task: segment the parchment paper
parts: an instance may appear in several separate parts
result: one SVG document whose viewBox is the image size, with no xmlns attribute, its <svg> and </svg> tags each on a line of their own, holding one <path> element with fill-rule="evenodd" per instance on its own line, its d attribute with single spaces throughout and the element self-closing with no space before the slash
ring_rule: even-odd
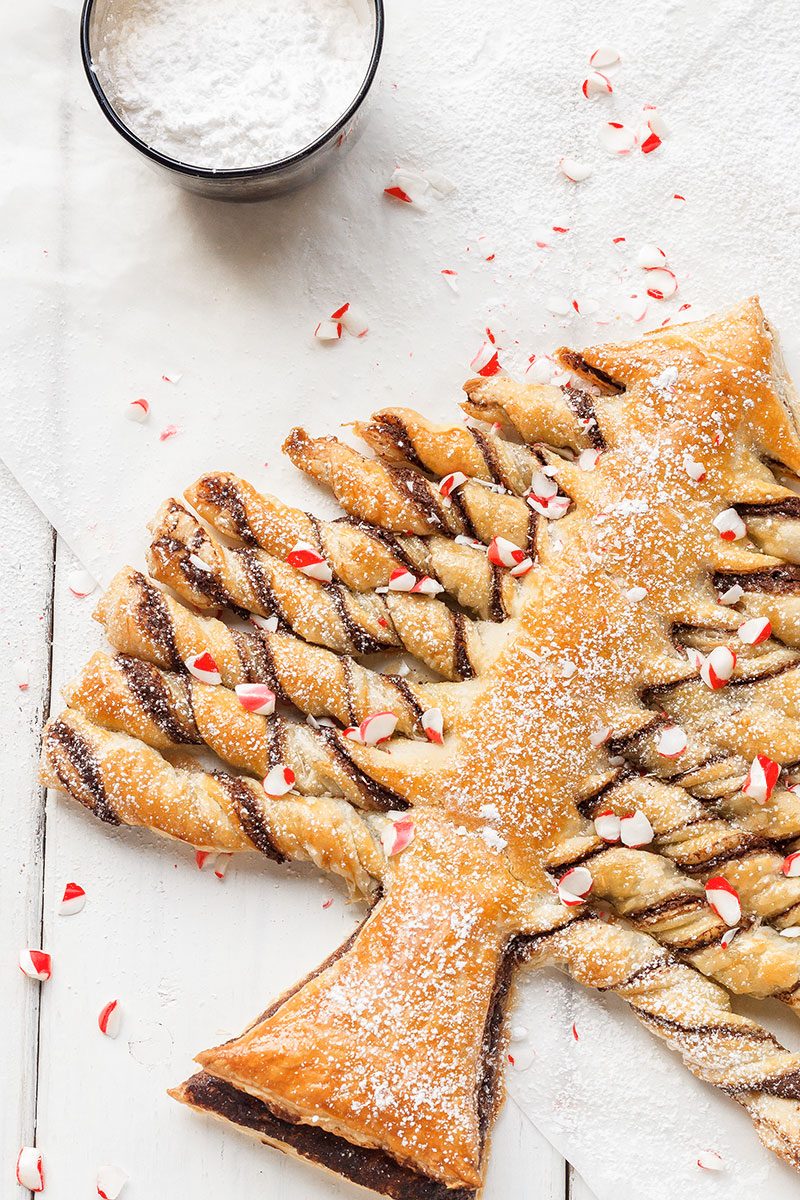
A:
<svg viewBox="0 0 800 1200">
<path fill-rule="evenodd" d="M 106 582 L 123 561 L 141 563 L 146 521 L 166 494 L 177 493 L 205 468 L 230 468 L 286 499 L 329 512 L 329 502 L 280 461 L 279 444 L 293 423 L 321 434 L 382 404 L 411 402 L 432 415 L 451 416 L 471 359 L 490 325 L 508 367 L 522 372 L 530 356 L 561 344 L 622 337 L 658 324 L 686 303 L 697 316 L 757 289 L 798 367 L 797 132 L 796 9 L 790 2 L 691 4 L 675 0 L 524 5 L 512 0 L 389 0 L 385 66 L 370 125 L 346 163 L 306 191 L 258 207 L 227 206 L 184 195 L 157 176 L 107 127 L 81 75 L 77 38 L 78 0 L 3 5 L 4 70 L 0 75 L 0 114 L 6 158 L 1 176 L 3 325 L 1 456 L 98 581 Z M 508 1084 L 517 1103 L 579 1169 L 601 1200 L 666 1200 L 676 1195 L 744 1200 L 768 1190 L 771 1200 L 796 1198 L 797 1178 L 764 1151 L 737 1105 L 698 1083 L 612 999 L 588 995 L 560 977 L 530 975 L 523 982 L 516 1021 L 529 1033 L 514 1049 Z M 609 119 L 638 124 L 645 104 L 658 104 L 671 130 L 657 154 L 611 158 L 598 144 L 599 127 Z M 641 326 L 621 313 L 629 295 L 644 290 L 635 252 L 649 241 L 663 247 L 681 285 L 673 302 L 651 305 Z M 386 200 L 381 193 L 397 163 L 446 173 L 458 190 L 419 212 Z M 324 347 L 312 339 L 315 324 L 347 299 L 361 306 L 371 320 L 368 337 Z M 618 46 L 623 56 L 611 97 L 588 102 L 579 93 L 589 54 L 601 42 Z M 555 164 L 566 153 L 593 164 L 591 180 L 576 186 L 561 178 Z M 562 298 L 597 301 L 593 316 L 553 317 Z M 151 402 L 151 419 L 140 427 L 124 419 L 128 403 L 141 395 Z M 712 1176 L 696 1166 L 706 1148 L 721 1153 L 726 1170 Z M 549 249 L 536 248 L 538 228 L 569 227 Z M 789 1044 L 799 1045 L 792 1023 L 766 1006 Z M 457 293 L 445 286 L 442 269 L 457 270 Z"/>
</svg>

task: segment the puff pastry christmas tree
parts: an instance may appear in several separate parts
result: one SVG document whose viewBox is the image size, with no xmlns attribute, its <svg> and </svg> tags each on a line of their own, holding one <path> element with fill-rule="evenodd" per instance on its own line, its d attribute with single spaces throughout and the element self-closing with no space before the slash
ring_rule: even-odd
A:
<svg viewBox="0 0 800 1200">
<path fill-rule="evenodd" d="M 294 463 L 333 491 L 348 517 L 327 523 L 263 495 L 230 473 L 206 474 L 185 495 L 197 514 L 171 499 L 153 521 L 149 571 L 170 593 L 131 568 L 119 574 L 97 610 L 117 657 L 96 654 L 65 696 L 70 707 L 45 730 L 43 776 L 110 821 L 147 826 L 209 852 L 259 851 L 276 859 L 309 858 L 371 899 L 370 913 L 347 945 L 231 1042 L 199 1055 L 201 1071 L 174 1095 L 261 1138 L 395 1198 L 468 1198 L 481 1186 L 487 1136 L 500 1091 L 504 1002 L 517 964 L 557 962 L 589 987 L 615 990 L 696 1075 L 725 1091 L 750 1113 L 762 1142 L 800 1167 L 800 1060 L 757 1024 L 731 1011 L 728 992 L 775 998 L 800 1009 L 800 887 L 800 806 L 791 766 L 800 760 L 800 446 L 795 398 L 757 300 L 720 317 L 647 335 L 635 343 L 559 353 L 575 387 L 522 386 L 503 376 L 469 381 L 463 408 L 476 424 L 440 427 L 404 407 L 384 410 L 356 428 L 376 457 L 294 430 L 285 446 Z M 382 674 L 357 659 L 384 650 L 405 652 L 421 665 L 407 674 Z M 191 769 L 177 748 L 207 746 L 234 771 Z M 218 619 L 220 609 L 251 618 L 250 627 Z"/>
</svg>

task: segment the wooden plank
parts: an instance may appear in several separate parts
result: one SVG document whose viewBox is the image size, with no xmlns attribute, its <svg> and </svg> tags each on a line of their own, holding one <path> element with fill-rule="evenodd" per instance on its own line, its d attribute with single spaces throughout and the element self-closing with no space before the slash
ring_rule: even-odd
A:
<svg viewBox="0 0 800 1200">
<path fill-rule="evenodd" d="M 568 1200 L 595 1200 L 595 1196 L 583 1179 L 575 1169 L 571 1165 L 568 1169 Z"/>
<path fill-rule="evenodd" d="M 131 1173 L 130 1197 L 188 1195 L 200 1200 L 220 1195 L 269 1195 L 271 1200 L 352 1200 L 364 1193 L 177 1107 L 165 1090 L 191 1073 L 193 1053 L 240 1031 L 274 996 L 316 965 L 345 938 L 362 914 L 359 906 L 347 905 L 343 890 L 311 869 L 279 867 L 256 859 L 234 861 L 224 882 L 197 871 L 190 852 L 149 834 L 104 826 L 63 796 L 49 796 L 44 919 L 58 967 L 43 996 L 39 1125 L 49 1167 L 48 1194 L 52 1200 L 70 1200 L 90 1192 L 97 1166 L 110 1161 Z M 486 1200 L 564 1200 L 564 1162 L 509 1100 L 495 1130 Z M 53 682 L 54 693 L 103 638 L 90 616 L 95 597 L 78 602 L 67 591 L 70 555 L 59 542 L 56 571 Z M 70 878 L 85 886 L 89 899 L 83 913 L 67 919 L 55 916 L 57 896 Z M 117 1041 L 102 1038 L 95 1019 L 104 1002 L 120 999 L 124 1025 Z"/>
<path fill-rule="evenodd" d="M 4 869 L 0 874 L 0 963 L 0 1009 L 3 1015 L 3 1035 L 0 1039 L 0 1076 L 3 1082 L 3 1101 L 0 1105 L 0 1174 L 7 1181 L 21 1145 L 34 1143 L 40 985 L 25 978 L 14 966 L 22 947 L 41 947 L 41 891 L 43 856 L 44 796 L 35 779 L 40 728 L 48 693 L 53 559 L 53 536 L 49 525 L 0 463 L 0 502 L 4 516 L 3 538 L 0 542 L 0 564 L 7 600 L 0 609 L 0 647 L 5 665 L 0 686 L 3 715 L 3 735 L 0 745 L 0 835 L 4 856 Z M 11 669 L 16 659 L 26 662 L 31 682 L 27 691 L 20 691 Z"/>
</svg>

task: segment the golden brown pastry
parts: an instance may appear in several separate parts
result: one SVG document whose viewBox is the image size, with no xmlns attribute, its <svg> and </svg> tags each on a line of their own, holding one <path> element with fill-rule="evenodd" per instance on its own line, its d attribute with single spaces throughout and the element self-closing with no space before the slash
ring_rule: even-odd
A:
<svg viewBox="0 0 800 1200">
<path fill-rule="evenodd" d="M 311 858 L 376 900 L 351 942 L 232 1041 L 198 1056 L 202 1071 L 173 1093 L 182 1101 L 396 1200 L 472 1200 L 483 1179 L 488 1134 L 501 1091 L 502 1016 L 516 964 L 557 961 L 587 986 L 615 990 L 650 1029 L 671 1044 L 697 1076 L 725 1091 L 748 1111 L 764 1144 L 800 1167 L 800 1058 L 729 1006 L 728 991 L 800 1003 L 800 867 L 800 804 L 794 789 L 800 648 L 800 447 L 796 400 L 757 300 L 721 316 L 645 336 L 635 343 L 559 353 L 574 382 L 565 389 L 526 387 L 502 376 L 467 383 L 465 411 L 494 428 L 435 425 L 407 409 L 388 409 L 355 426 L 377 456 L 367 459 L 340 442 L 292 431 L 285 446 L 294 463 L 334 491 L 350 521 L 320 523 L 225 472 L 205 475 L 185 493 L 210 530 L 180 503 L 168 500 L 154 521 L 149 569 L 199 615 L 133 570 L 120 573 L 97 610 L 119 658 L 96 656 L 66 692 L 70 708 L 45 731 L 43 775 L 109 820 L 146 825 L 199 847 Z M 407 675 L 384 675 L 355 658 L 377 649 L 403 650 L 420 664 Z M 201 745 L 244 774 L 173 767 L 165 757 Z M 294 723 L 288 707 L 340 723 L 317 729 Z M 255 618 L 255 630 L 228 623 L 233 614 Z"/>
</svg>

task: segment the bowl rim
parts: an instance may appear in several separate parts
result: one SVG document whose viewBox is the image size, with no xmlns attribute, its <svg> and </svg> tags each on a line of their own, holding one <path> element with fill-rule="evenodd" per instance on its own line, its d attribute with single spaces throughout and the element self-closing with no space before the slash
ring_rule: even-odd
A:
<svg viewBox="0 0 800 1200">
<path fill-rule="evenodd" d="M 292 155 L 253 167 L 216 169 L 192 166 L 150 147 L 130 129 L 115 110 L 100 83 L 92 63 L 90 40 L 90 23 L 96 0 L 84 0 L 80 22 L 80 38 L 83 67 L 94 96 L 107 120 L 122 137 L 149 159 L 179 174 L 203 180 L 239 181 L 280 175 L 288 169 L 309 159 L 347 125 L 364 101 L 375 79 L 383 47 L 385 23 L 384 0 L 367 0 L 375 14 L 375 33 L 370 61 L 357 93 L 343 114 L 313 141 Z"/>
</svg>

